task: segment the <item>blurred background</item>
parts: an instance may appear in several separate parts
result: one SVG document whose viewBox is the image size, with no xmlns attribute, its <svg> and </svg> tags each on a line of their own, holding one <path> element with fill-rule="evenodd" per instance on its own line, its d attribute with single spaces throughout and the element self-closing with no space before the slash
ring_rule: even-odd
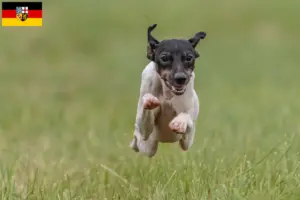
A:
<svg viewBox="0 0 300 200">
<path fill-rule="evenodd" d="M 0 27 L 0 148 L 2 195 L 27 194 L 35 179 L 38 183 L 31 194 L 41 197 L 38 188 L 42 188 L 45 196 L 54 199 L 68 188 L 84 199 L 112 199 L 118 195 L 122 199 L 137 199 L 143 195 L 153 199 L 168 198 L 183 199 L 179 196 L 173 196 L 172 191 L 183 191 L 188 199 L 205 198 L 208 190 L 217 198 L 242 199 L 250 198 L 259 199 L 259 194 L 266 198 L 292 197 L 299 185 L 298 157 L 300 108 L 299 98 L 300 50 L 299 1 L 259 0 L 165 1 L 154 0 L 148 1 L 129 0 L 125 1 L 73 1 L 69 0 L 61 1 L 43 1 L 43 27 Z M 149 63 L 146 57 L 146 28 L 153 23 L 159 24 L 152 34 L 159 40 L 170 38 L 188 38 L 200 31 L 207 31 L 207 36 L 197 48 L 201 55 L 196 64 L 196 90 L 202 102 L 194 146 L 187 152 L 182 152 L 176 144 L 160 146 L 157 156 L 151 160 L 133 152 L 128 146 L 132 137 L 142 69 Z M 141 193 L 127 192 L 126 184 L 102 168 L 101 164 L 107 166 L 134 185 L 139 185 Z M 246 171 L 257 164 L 252 176 L 243 175 L 243 180 L 233 178 L 239 172 Z M 163 185 L 168 181 L 173 171 L 177 172 L 166 191 Z M 282 188 L 277 186 L 278 177 L 283 177 Z M 259 166 L 260 159 L 266 159 Z M 200 182 L 192 184 L 194 179 Z M 153 193 L 151 185 L 156 187 Z M 223 184 L 228 188 L 223 190 Z"/>
</svg>

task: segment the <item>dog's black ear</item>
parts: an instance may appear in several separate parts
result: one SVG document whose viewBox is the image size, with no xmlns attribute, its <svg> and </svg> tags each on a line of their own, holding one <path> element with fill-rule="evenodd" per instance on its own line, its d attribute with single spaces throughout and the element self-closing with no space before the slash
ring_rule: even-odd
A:
<svg viewBox="0 0 300 200">
<path fill-rule="evenodd" d="M 194 37 L 193 37 L 188 40 L 192 45 L 194 48 L 196 47 L 200 40 L 200 39 L 204 39 L 206 36 L 206 32 L 199 32 L 195 34 Z"/>
<path fill-rule="evenodd" d="M 148 27 L 147 36 L 148 43 L 147 50 L 147 58 L 152 61 L 156 60 L 155 59 L 154 52 L 156 48 L 159 43 L 159 41 L 154 38 L 151 34 L 152 31 L 156 28 L 157 24 L 154 24 Z"/>
</svg>

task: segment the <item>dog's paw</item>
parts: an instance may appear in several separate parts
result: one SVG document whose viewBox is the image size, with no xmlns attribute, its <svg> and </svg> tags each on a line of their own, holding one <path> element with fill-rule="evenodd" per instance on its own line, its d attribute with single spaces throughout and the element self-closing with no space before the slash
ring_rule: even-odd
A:
<svg viewBox="0 0 300 200">
<path fill-rule="evenodd" d="M 188 125 L 187 121 L 182 118 L 183 117 L 178 116 L 176 117 L 169 123 L 169 127 L 173 132 L 181 134 L 185 133 L 187 129 L 187 123 Z"/>
<path fill-rule="evenodd" d="M 145 94 L 143 97 L 143 108 L 149 110 L 151 110 L 159 106 L 160 104 L 160 100 L 159 102 L 158 98 L 154 97 L 153 95 L 148 93 L 149 94 Z"/>
</svg>

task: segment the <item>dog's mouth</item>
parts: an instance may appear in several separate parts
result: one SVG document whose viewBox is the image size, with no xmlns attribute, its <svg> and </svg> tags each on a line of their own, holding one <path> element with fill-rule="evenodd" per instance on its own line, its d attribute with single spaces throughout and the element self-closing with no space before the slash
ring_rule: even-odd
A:
<svg viewBox="0 0 300 200">
<path fill-rule="evenodd" d="M 186 85 L 176 85 L 176 86 L 171 84 L 168 80 L 164 80 L 164 81 L 166 85 L 174 94 L 179 96 L 180 95 L 184 94 L 185 90 L 186 90 Z"/>
</svg>

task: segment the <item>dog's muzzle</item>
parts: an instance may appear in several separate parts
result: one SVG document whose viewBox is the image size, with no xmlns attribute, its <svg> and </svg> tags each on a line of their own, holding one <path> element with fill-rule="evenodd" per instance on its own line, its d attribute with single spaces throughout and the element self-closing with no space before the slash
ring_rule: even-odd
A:
<svg viewBox="0 0 300 200">
<path fill-rule="evenodd" d="M 180 85 L 176 86 L 172 85 L 168 80 L 164 80 L 164 82 L 166 85 L 174 94 L 179 96 L 180 95 L 184 94 L 185 90 L 186 90 L 186 84 L 182 85 L 178 86 Z"/>
</svg>

